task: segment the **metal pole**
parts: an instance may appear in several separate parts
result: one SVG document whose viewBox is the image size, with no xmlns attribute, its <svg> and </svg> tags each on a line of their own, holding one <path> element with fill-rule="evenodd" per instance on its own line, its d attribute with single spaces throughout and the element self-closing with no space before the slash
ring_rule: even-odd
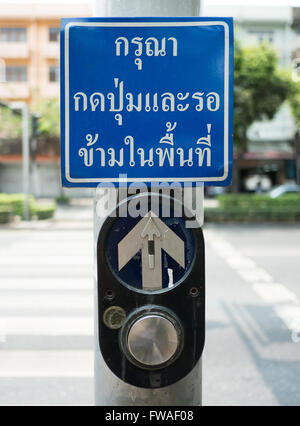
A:
<svg viewBox="0 0 300 426">
<path fill-rule="evenodd" d="M 29 133 L 29 122 L 28 105 L 25 103 L 23 103 L 22 108 L 22 143 L 23 165 L 23 188 L 24 198 L 24 217 L 25 221 L 30 221 L 29 200 L 29 174 L 30 156 Z"/>
<path fill-rule="evenodd" d="M 0 58 L 0 83 L 5 83 L 6 81 L 6 64 L 4 60 L 5 59 Z"/>
<path fill-rule="evenodd" d="M 299 185 L 299 197 L 300 195 L 300 134 L 298 130 L 295 134 L 293 143 L 294 147 L 295 164 L 296 174 L 296 184 Z M 299 200 L 300 202 L 300 197 Z"/>
<path fill-rule="evenodd" d="M 200 16 L 200 10 L 201 0 L 94 0 L 94 15 L 100 17 L 135 17 L 139 16 L 143 17 L 148 16 L 163 16 L 167 17 L 180 16 Z"/>
<path fill-rule="evenodd" d="M 294 149 L 295 159 L 296 177 L 296 182 L 299 186 L 300 184 L 300 166 L 299 162 L 300 148 L 300 135 L 298 131 L 297 131 L 294 138 Z"/>
<path fill-rule="evenodd" d="M 121 381 L 109 370 L 101 354 L 98 342 L 98 322 L 99 324 L 97 301 L 97 270 L 96 266 L 97 252 L 97 240 L 103 221 L 96 213 L 97 205 L 97 198 L 95 197 L 94 213 L 95 213 L 94 227 L 95 247 L 95 315 L 95 404 L 101 406 L 198 406 L 202 404 L 202 361 L 200 360 L 197 366 L 185 378 L 174 384 L 165 388 L 151 389 L 138 388 Z M 201 0 L 94 0 L 94 16 L 99 17 L 130 17 L 163 16 L 167 17 L 180 16 L 200 16 L 201 4 Z M 113 203 L 116 195 L 114 190 L 106 192 L 110 195 L 105 198 Z"/>
</svg>

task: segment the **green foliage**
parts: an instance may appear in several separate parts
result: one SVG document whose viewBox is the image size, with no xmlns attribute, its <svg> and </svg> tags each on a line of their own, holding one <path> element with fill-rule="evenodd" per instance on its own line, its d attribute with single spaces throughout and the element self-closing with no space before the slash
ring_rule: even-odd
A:
<svg viewBox="0 0 300 426">
<path fill-rule="evenodd" d="M 24 194 L 0 194 L 0 205 L 2 205 L 9 206 L 14 216 L 19 216 L 24 219 L 24 210 L 25 198 Z M 33 196 L 29 196 L 29 204 L 30 215 L 31 217 L 34 213 L 34 206 L 35 200 Z"/>
<path fill-rule="evenodd" d="M 224 194 L 217 197 L 218 202 L 221 209 L 239 209 L 252 210 L 279 209 L 300 209 L 300 198 L 298 194 L 287 194 L 277 198 L 271 198 L 266 194 Z"/>
<path fill-rule="evenodd" d="M 3 217 L 10 219 L 8 215 L 18 216 L 24 219 L 24 210 L 25 198 L 24 194 L 0 194 L 0 217 L 3 211 Z M 29 196 L 29 203 L 30 217 L 32 218 L 36 216 L 39 220 L 51 218 L 56 210 L 56 203 L 46 204 L 38 204 L 33 196 Z M 0 221 L 1 223 L 1 216 Z"/>
<path fill-rule="evenodd" d="M 6 209 L 7 208 L 11 208 L 10 200 L 10 196 L 6 194 L 0 193 L 0 208 Z"/>
<path fill-rule="evenodd" d="M 51 204 L 42 204 L 40 205 L 36 204 L 35 207 L 35 216 L 36 216 L 38 220 L 43 220 L 52 218 L 54 214 L 56 209 L 56 205 L 53 203 Z"/>
<path fill-rule="evenodd" d="M 10 222 L 11 220 L 11 212 L 7 211 L 2 211 L 0 208 L 0 224 L 6 224 Z"/>
<path fill-rule="evenodd" d="M 58 98 L 54 98 L 52 99 L 41 99 L 36 102 L 34 106 L 34 112 L 41 114 L 39 121 L 39 131 L 43 134 L 50 136 L 60 137 L 60 104 Z"/>
<path fill-rule="evenodd" d="M 234 71 L 234 131 L 235 141 L 240 152 L 245 152 L 247 149 L 247 130 L 253 122 L 266 119 L 272 119 L 282 103 L 295 93 L 295 86 L 289 74 L 279 70 L 277 62 L 277 56 L 275 51 L 271 46 L 266 44 L 250 47 L 241 47 L 237 42 L 235 48 Z"/>
<path fill-rule="evenodd" d="M 294 118 L 295 120 L 296 126 L 300 131 L 300 81 L 299 83 L 295 83 L 295 89 L 294 94 L 293 92 L 289 98 L 289 101 Z"/>
<path fill-rule="evenodd" d="M 21 117 L 14 114 L 12 112 L 9 108 L 0 107 L 0 137 L 4 139 L 8 139 L 10 138 L 12 139 L 21 137 L 22 131 L 22 121 Z"/>
<path fill-rule="evenodd" d="M 12 215 L 12 211 L 10 206 L 8 205 L 1 205 L 1 201 L 0 203 L 0 224 L 8 223 L 11 221 Z"/>
<path fill-rule="evenodd" d="M 228 222 L 232 223 L 236 222 L 249 223 L 276 222 L 300 222 L 300 212 L 299 208 L 295 209 L 279 208 L 281 209 L 255 209 L 249 210 L 240 208 L 230 209 L 211 208 L 205 210 L 205 222 L 214 222 L 223 223 Z"/>
<path fill-rule="evenodd" d="M 39 120 L 39 130 L 43 135 L 58 137 L 60 136 L 60 113 L 59 98 L 55 98 L 51 99 L 38 99 L 31 109 L 36 113 L 42 114 Z M 20 116 L 14 115 L 10 109 L 1 107 L 0 110 L 0 138 L 19 138 L 22 134 L 22 120 Z"/>
<path fill-rule="evenodd" d="M 219 204 L 218 208 L 205 209 L 205 221 L 210 222 L 257 222 L 291 222 L 300 221 L 300 198 L 298 194 L 289 194 L 273 199 L 265 194 L 225 194 L 217 197 Z"/>
<path fill-rule="evenodd" d="M 56 202 L 59 204 L 63 204 L 67 205 L 69 204 L 71 200 L 70 197 L 63 195 L 56 197 Z"/>
</svg>

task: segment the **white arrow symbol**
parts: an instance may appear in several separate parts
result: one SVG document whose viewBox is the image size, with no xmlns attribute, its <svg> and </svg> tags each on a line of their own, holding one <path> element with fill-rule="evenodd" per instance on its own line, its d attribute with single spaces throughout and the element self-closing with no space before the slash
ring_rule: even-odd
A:
<svg viewBox="0 0 300 426">
<path fill-rule="evenodd" d="M 155 235 L 158 239 L 162 236 L 160 231 L 156 225 L 154 220 L 150 214 L 150 216 L 146 225 L 144 229 L 141 234 L 142 239 L 143 238 L 147 238 L 148 235 L 148 253 L 149 265 L 149 269 L 155 269 L 155 244 L 154 237 Z"/>
<path fill-rule="evenodd" d="M 185 257 L 184 242 L 151 211 L 150 211 L 121 241 L 118 245 L 118 260 L 119 272 L 141 249 L 142 253 L 142 281 L 144 290 L 158 290 L 162 288 L 162 262 L 161 249 L 165 250 L 180 266 L 185 267 Z"/>
</svg>

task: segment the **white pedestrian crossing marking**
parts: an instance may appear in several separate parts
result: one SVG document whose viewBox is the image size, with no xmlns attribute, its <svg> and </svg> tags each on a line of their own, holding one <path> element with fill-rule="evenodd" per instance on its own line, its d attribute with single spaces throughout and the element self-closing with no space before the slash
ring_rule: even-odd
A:
<svg viewBox="0 0 300 426">
<path fill-rule="evenodd" d="M 300 336 L 300 304 L 296 305 L 287 304 L 285 305 L 275 305 L 274 309 L 277 315 L 285 324 L 288 329 Z"/>
<path fill-rule="evenodd" d="M 5 317 L 1 316 L 0 321 L 0 335 L 7 337 L 8 336 L 39 336 L 43 337 L 50 336 L 93 336 L 93 317 L 49 317 Z"/>
<path fill-rule="evenodd" d="M 20 239 L 16 240 L 15 231 L 2 234 L 0 253 L 0 378 L 15 378 L 16 380 L 24 378 L 69 378 L 73 379 L 93 377 L 93 348 L 86 349 L 86 343 L 91 344 L 94 331 L 93 309 L 92 238 L 88 233 L 54 232 L 37 233 L 20 231 Z M 58 347 L 66 347 L 64 342 L 76 337 L 76 349 L 65 350 Z M 36 350 L 27 350 L 33 340 Z M 91 272 L 89 275 L 87 266 Z M 52 272 L 55 276 L 51 277 Z"/>
<path fill-rule="evenodd" d="M 5 351 L 0 351 L 0 378 L 93 378 L 93 351 L 89 350 L 75 350 L 65 351 L 61 350 L 57 351 L 53 350 L 49 351 Z"/>
<path fill-rule="evenodd" d="M 284 285 L 273 283 L 269 284 L 263 283 L 254 283 L 253 287 L 257 294 L 259 294 L 262 299 L 267 303 L 273 304 L 277 303 L 290 302 L 290 301 L 295 302 L 295 294 L 288 289 Z"/>
<path fill-rule="evenodd" d="M 64 310 L 79 309 L 81 310 L 86 309 L 93 310 L 93 304 L 92 295 L 87 295 L 69 291 L 62 293 L 58 292 L 54 294 L 49 292 L 37 293 L 27 292 L 23 292 L 2 292 L 0 299 L 0 309 L 5 309 L 5 311 L 9 309 L 66 309 Z"/>
<path fill-rule="evenodd" d="M 11 291 L 15 290 L 28 291 L 36 290 L 49 291 L 54 291 L 58 290 L 62 291 L 83 290 L 92 290 L 93 286 L 93 282 L 92 278 L 55 278 L 35 277 L 27 278 L 21 277 L 17 279 L 13 277 L 5 277 L 1 278 L 0 285 L 0 291 Z"/>
<path fill-rule="evenodd" d="M 50 266 L 53 265 L 62 265 L 67 267 L 69 265 L 88 265 L 92 266 L 92 259 L 80 256 L 66 256 L 62 257 L 50 256 L 49 257 L 43 256 L 35 256 L 29 255 L 20 257 L 14 256 L 9 256 L 1 255 L 0 260 L 0 265 L 2 266 L 9 265 L 7 266 L 16 265 L 24 265 L 28 266 L 35 265 L 33 266 L 44 265 Z"/>
<path fill-rule="evenodd" d="M 274 282 L 273 276 L 260 267 L 251 259 L 243 255 L 229 242 L 219 237 L 214 231 L 209 230 L 205 231 L 206 241 L 210 243 L 213 248 L 227 263 L 230 267 L 236 271 L 245 282 L 250 283 L 252 288 L 259 297 L 266 303 L 272 305 L 274 312 L 283 322 L 288 329 L 293 333 L 300 333 L 300 300 L 295 293 L 288 289 L 282 284 Z"/>
</svg>

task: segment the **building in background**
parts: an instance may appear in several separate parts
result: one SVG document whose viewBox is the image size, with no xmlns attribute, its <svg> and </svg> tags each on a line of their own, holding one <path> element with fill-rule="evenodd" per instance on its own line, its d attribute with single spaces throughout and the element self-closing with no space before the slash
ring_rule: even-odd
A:
<svg viewBox="0 0 300 426">
<path fill-rule="evenodd" d="M 48 98 L 59 96 L 59 35 L 60 19 L 66 17 L 92 16 L 92 5 L 55 3 L 47 1 L 31 4 L 17 4 L 13 2 L 0 3 L 0 65 L 1 69 L 0 98 L 7 100 L 24 100 L 30 102 L 37 96 Z"/>
<path fill-rule="evenodd" d="M 92 3 L 69 3 L 46 0 L 39 2 L 18 3 L 9 1 L 0 3 L 0 101 L 4 102 L 19 101 L 25 101 L 31 105 L 40 98 L 59 98 L 59 48 L 60 18 L 92 16 Z M 37 196 L 51 197 L 59 195 L 61 191 L 60 185 L 59 158 L 57 151 L 51 149 L 51 145 L 39 141 L 38 152 L 36 159 L 36 173 L 32 173 L 31 180 L 31 192 Z M 22 192 L 22 166 L 21 141 L 11 141 L 3 139 L 0 134 L 0 192 Z M 88 195 L 87 191 L 74 190 L 70 193 L 76 195 Z"/>
<path fill-rule="evenodd" d="M 281 5 L 277 3 L 271 6 L 264 6 L 264 1 L 254 4 L 246 2 L 206 0 L 204 12 L 206 16 L 234 16 L 236 27 L 235 36 L 240 42 L 242 46 L 248 46 L 266 42 L 272 44 L 278 55 L 279 66 L 286 69 L 292 67 L 293 52 L 296 48 L 300 49 L 300 33 L 295 32 L 293 26 L 295 11 L 288 5 Z M 256 122 L 248 129 L 249 149 L 240 162 L 240 172 L 243 191 L 248 189 L 248 182 L 253 182 L 253 175 L 261 175 L 265 176 L 264 182 L 269 182 L 269 187 L 296 179 L 294 151 L 292 145 L 295 132 L 294 120 L 288 105 L 284 104 L 277 113 L 272 121 Z"/>
<path fill-rule="evenodd" d="M 62 2 L 47 0 L 26 4 L 8 0 L 0 3 L 0 101 L 23 100 L 33 105 L 35 99 L 59 97 L 59 27 L 61 18 L 68 17 L 92 16 L 92 0 Z M 203 11 L 204 16 L 233 16 L 236 23 L 236 36 L 243 45 L 252 45 L 266 41 L 272 44 L 278 53 L 280 67 L 287 68 L 298 62 L 300 71 L 300 9 L 276 4 L 268 7 L 256 4 L 252 5 L 247 2 L 206 0 Z M 255 175 L 265 175 L 272 186 L 295 178 L 295 161 L 293 148 L 291 143 L 294 137 L 295 129 L 293 118 L 287 105 L 283 105 L 272 121 L 254 123 L 249 129 L 248 134 L 250 141 L 249 150 L 240 162 L 242 189 L 247 189 L 247 182 Z M 1 140 L 0 134 L 0 192 L 18 192 L 22 190 L 21 156 L 20 145 L 18 150 L 17 145 L 12 143 L 8 146 L 7 141 Z M 55 196 L 61 192 L 58 167 L 59 158 L 49 154 L 46 149 L 43 155 L 37 156 L 37 173 L 32 180 L 31 190 L 36 196 Z M 88 193 L 79 189 L 71 191 L 79 195 Z"/>
</svg>

